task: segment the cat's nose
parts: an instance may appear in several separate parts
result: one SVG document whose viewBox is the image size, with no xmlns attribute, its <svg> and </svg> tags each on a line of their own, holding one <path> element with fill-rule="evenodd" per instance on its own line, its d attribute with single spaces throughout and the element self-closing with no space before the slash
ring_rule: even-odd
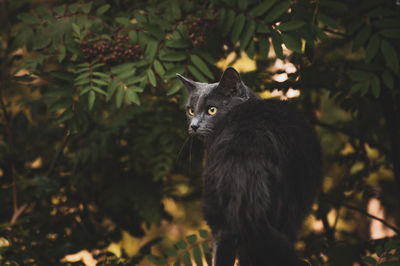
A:
<svg viewBox="0 0 400 266">
<path fill-rule="evenodd" d="M 191 128 L 194 130 L 192 131 L 196 131 L 199 127 L 199 125 L 193 124 L 192 126 L 191 124 Z"/>
</svg>

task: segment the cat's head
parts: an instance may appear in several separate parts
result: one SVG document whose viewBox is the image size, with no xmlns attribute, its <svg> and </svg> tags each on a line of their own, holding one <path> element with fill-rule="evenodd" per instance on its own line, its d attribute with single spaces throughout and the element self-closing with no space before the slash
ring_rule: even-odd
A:
<svg viewBox="0 0 400 266">
<path fill-rule="evenodd" d="M 251 90 L 245 86 L 240 77 L 239 73 L 234 68 L 230 67 L 224 71 L 219 82 L 210 84 L 197 82 L 190 80 L 178 74 L 176 75 L 182 82 L 189 93 L 188 99 L 186 105 L 186 112 L 189 126 L 188 129 L 190 135 L 194 135 L 204 139 L 212 135 L 219 120 L 223 118 L 233 107 L 253 97 L 255 97 Z"/>
</svg>

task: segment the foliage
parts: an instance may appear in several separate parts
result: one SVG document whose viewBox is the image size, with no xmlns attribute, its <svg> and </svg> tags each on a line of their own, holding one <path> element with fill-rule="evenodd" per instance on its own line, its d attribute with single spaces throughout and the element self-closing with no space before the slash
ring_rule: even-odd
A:
<svg viewBox="0 0 400 266">
<path fill-rule="evenodd" d="M 208 265 L 212 265 L 212 260 L 211 251 L 209 246 L 208 231 L 206 230 L 200 230 L 199 234 L 202 240 L 198 240 L 198 236 L 195 234 L 193 234 L 186 236 L 186 240 L 181 240 L 175 244 L 172 248 L 165 250 L 165 256 L 161 257 L 158 257 L 151 254 L 147 256 L 147 259 L 155 265 L 168 265 L 168 261 L 173 260 L 173 265 L 181 265 L 181 261 L 185 266 L 193 265 L 192 262 L 193 260 L 196 264 L 195 265 L 199 266 L 203 266 L 203 256 Z M 193 259 L 190 258 L 192 254 Z"/>
<path fill-rule="evenodd" d="M 302 92 L 296 103 L 315 125 L 323 146 L 326 183 L 312 215 L 323 224 L 323 232 L 313 231 L 307 222 L 299 241 L 306 248 L 299 248 L 299 254 L 314 264 L 351 265 L 355 262 L 382 265 L 395 262 L 399 253 L 398 239 L 370 241 L 367 216 L 376 219 L 365 211 L 370 199 L 377 198 L 385 208 L 386 216 L 399 225 L 400 175 L 400 102 L 399 87 L 400 7 L 393 0 L 375 1 L 304 0 L 288 1 L 224 0 L 202 1 L 163 0 L 141 1 L 54 1 L 45 4 L 36 0 L 1 1 L 1 28 L 0 137 L 1 218 L 0 237 L 0 259 L 3 264 L 58 264 L 65 255 L 84 249 L 104 251 L 111 242 L 120 240 L 122 230 L 141 238 L 144 234 L 143 225 L 157 225 L 172 218 L 164 209 L 161 199 L 168 198 L 188 202 L 200 199 L 202 154 L 200 143 L 194 141 L 190 152 L 181 146 L 188 142 L 183 108 L 186 94 L 174 73 L 178 73 L 203 82 L 214 82 L 222 71 L 215 64 L 233 52 L 237 55 L 243 52 L 257 63 L 256 70 L 243 74 L 244 82 L 263 96 L 264 91 L 298 89 Z M 124 255 L 125 263 L 138 263 L 158 241 L 154 239 L 132 258 Z M 293 65 L 296 71 L 289 72 L 271 67 L 277 57 Z M 193 245 L 193 258 L 200 266 L 198 241 L 189 235 L 187 241 Z M 177 245 L 183 264 L 189 265 L 190 253 Z M 187 193 L 179 193 L 177 186 L 183 182 L 190 187 Z M 287 74 L 288 79 L 282 82 L 274 81 L 274 74 Z M 100 261 L 111 259 L 111 254 L 101 252 Z M 164 258 L 147 256 L 153 263 Z"/>
</svg>

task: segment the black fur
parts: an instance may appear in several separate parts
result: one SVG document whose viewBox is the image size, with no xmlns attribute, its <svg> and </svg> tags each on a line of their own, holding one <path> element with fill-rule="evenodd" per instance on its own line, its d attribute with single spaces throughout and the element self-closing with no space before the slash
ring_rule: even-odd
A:
<svg viewBox="0 0 400 266">
<path fill-rule="evenodd" d="M 189 125 L 196 119 L 200 126 L 197 131 L 189 130 L 190 134 L 197 135 L 206 142 L 206 164 L 203 175 L 204 186 L 203 215 L 212 230 L 214 241 L 214 266 L 232 266 L 237 256 L 241 266 L 286 265 L 301 265 L 294 251 L 293 244 L 304 219 L 311 207 L 321 184 L 322 176 L 320 147 L 313 129 L 301 115 L 288 103 L 282 101 L 257 99 L 241 81 L 239 75 L 233 68 L 228 68 L 219 83 L 211 84 L 198 83 L 179 77 L 186 83 L 186 87 L 191 86 L 188 104 L 194 111 L 194 115 L 188 115 Z M 210 106 L 218 107 L 216 116 L 207 116 L 206 110 Z"/>
</svg>

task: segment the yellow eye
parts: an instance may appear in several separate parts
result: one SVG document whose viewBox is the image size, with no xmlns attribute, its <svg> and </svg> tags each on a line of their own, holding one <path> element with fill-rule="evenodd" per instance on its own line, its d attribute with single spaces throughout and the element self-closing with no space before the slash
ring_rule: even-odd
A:
<svg viewBox="0 0 400 266">
<path fill-rule="evenodd" d="M 215 115 L 217 112 L 217 108 L 215 107 L 209 107 L 207 112 L 208 112 L 209 115 Z"/>
<path fill-rule="evenodd" d="M 194 112 L 193 112 L 192 108 L 189 107 L 188 109 L 188 113 L 192 116 L 194 116 Z"/>
</svg>

